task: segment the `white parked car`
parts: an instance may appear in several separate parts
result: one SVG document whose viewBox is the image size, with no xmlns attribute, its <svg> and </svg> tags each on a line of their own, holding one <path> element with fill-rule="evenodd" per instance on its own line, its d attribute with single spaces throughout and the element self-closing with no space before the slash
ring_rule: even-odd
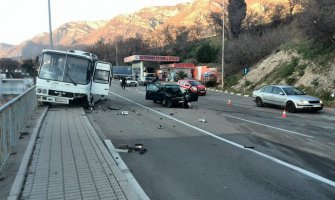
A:
<svg viewBox="0 0 335 200">
<path fill-rule="evenodd" d="M 137 87 L 138 83 L 137 81 L 132 78 L 134 77 L 126 77 L 126 86 L 133 86 Z M 120 85 L 122 85 L 122 77 L 120 80 Z"/>
<path fill-rule="evenodd" d="M 304 110 L 317 111 L 323 109 L 323 102 L 319 98 L 307 95 L 302 91 L 298 89 L 293 86 L 277 85 L 268 85 L 254 91 L 252 96 L 257 106 L 261 107 L 267 104 L 275 105 L 286 108 L 288 112 L 295 112 L 298 110 Z"/>
</svg>

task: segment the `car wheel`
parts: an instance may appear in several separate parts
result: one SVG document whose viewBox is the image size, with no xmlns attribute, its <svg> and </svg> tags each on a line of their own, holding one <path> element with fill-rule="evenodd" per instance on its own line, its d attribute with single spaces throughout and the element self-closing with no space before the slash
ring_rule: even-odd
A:
<svg viewBox="0 0 335 200">
<path fill-rule="evenodd" d="M 157 100 L 153 100 L 154 103 L 157 103 Z"/>
<path fill-rule="evenodd" d="M 261 98 L 257 97 L 255 101 L 257 106 L 259 107 L 263 107 L 264 105 L 264 104 Z"/>
<path fill-rule="evenodd" d="M 189 107 L 189 102 L 184 102 L 184 108 L 188 109 Z"/>
<path fill-rule="evenodd" d="M 296 108 L 293 102 L 287 102 L 286 107 L 287 111 L 291 113 L 292 113 L 296 112 Z"/>
<path fill-rule="evenodd" d="M 163 103 L 164 106 L 168 108 L 172 107 L 172 103 L 170 99 L 166 98 L 164 98 Z"/>
</svg>

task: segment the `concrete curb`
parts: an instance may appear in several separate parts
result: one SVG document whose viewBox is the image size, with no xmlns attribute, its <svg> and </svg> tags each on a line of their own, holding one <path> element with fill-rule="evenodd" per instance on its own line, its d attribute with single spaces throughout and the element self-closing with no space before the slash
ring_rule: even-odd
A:
<svg viewBox="0 0 335 200">
<path fill-rule="evenodd" d="M 47 108 L 46 106 L 42 114 L 38 120 L 36 125 L 33 131 L 33 133 L 30 140 L 26 150 L 20 164 L 19 170 L 16 176 L 12 186 L 8 197 L 7 200 L 17 200 L 19 197 L 21 193 L 26 173 L 27 169 L 28 169 L 31 158 L 34 148 L 36 141 L 38 135 L 43 121 L 45 117 L 48 110 L 48 106 Z"/>
</svg>

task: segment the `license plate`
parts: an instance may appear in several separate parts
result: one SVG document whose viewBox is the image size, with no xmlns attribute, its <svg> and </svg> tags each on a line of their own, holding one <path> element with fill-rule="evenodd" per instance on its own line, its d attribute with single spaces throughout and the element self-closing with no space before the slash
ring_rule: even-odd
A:
<svg viewBox="0 0 335 200">
<path fill-rule="evenodd" d="M 60 98 L 56 97 L 55 100 L 56 102 L 61 103 L 68 103 L 68 100 L 64 98 Z"/>
</svg>

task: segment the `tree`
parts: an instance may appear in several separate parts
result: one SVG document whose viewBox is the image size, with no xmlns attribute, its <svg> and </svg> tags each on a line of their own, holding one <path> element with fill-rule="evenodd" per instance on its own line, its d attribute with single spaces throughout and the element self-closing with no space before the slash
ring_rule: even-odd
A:
<svg viewBox="0 0 335 200">
<path fill-rule="evenodd" d="M 196 52 L 196 58 L 198 62 L 203 63 L 209 63 L 213 61 L 215 59 L 218 52 L 218 49 L 214 47 L 211 46 L 209 42 L 206 42 L 200 46 Z"/>
<path fill-rule="evenodd" d="M 190 44 L 189 39 L 190 30 L 188 28 L 184 27 L 178 27 L 177 29 L 177 33 L 175 41 L 173 45 L 173 50 L 175 55 L 186 55 L 187 53 L 186 51 L 189 44 Z"/>
<path fill-rule="evenodd" d="M 335 0 L 310 0 L 305 2 L 304 6 L 304 10 L 302 16 L 300 20 L 300 26 L 304 31 L 306 35 L 315 38 L 319 41 L 325 43 L 330 43 L 335 45 Z"/>
<path fill-rule="evenodd" d="M 211 11 L 205 16 L 205 18 L 207 22 L 209 27 L 208 28 L 214 29 L 216 33 L 222 34 L 222 28 L 224 28 L 225 37 L 227 35 L 229 40 L 229 36 L 228 32 L 229 32 L 227 27 L 227 23 L 225 23 L 225 27 L 223 27 L 223 22 L 222 17 L 223 17 L 221 12 L 217 12 Z M 228 17 L 226 11 L 224 14 L 224 20 L 225 22 L 228 21 Z"/>
<path fill-rule="evenodd" d="M 272 18 L 271 16 L 273 26 L 275 26 L 275 27 L 281 24 L 283 15 L 284 15 L 284 6 L 282 5 L 275 5 L 275 7 L 274 12 Z"/>
<path fill-rule="evenodd" d="M 33 77 L 37 76 L 37 67 L 36 67 L 37 65 L 33 59 L 29 59 L 27 60 L 23 60 L 23 62 L 21 66 L 21 70 L 22 69 L 27 73 L 29 73 L 29 76 Z"/>
<path fill-rule="evenodd" d="M 230 26 L 231 31 L 234 38 L 238 38 L 238 36 L 241 32 L 241 28 L 243 19 L 246 17 L 246 5 L 245 0 L 229 0 L 228 11 L 228 18 Z"/>
<path fill-rule="evenodd" d="M 4 72 L 8 71 L 9 72 L 13 72 L 17 69 L 19 68 L 19 62 L 15 60 L 8 58 L 1 58 L 0 61 L 0 69 Z"/>
<path fill-rule="evenodd" d="M 188 75 L 187 73 L 183 71 L 180 71 L 176 73 L 176 81 L 186 78 Z"/>
</svg>

